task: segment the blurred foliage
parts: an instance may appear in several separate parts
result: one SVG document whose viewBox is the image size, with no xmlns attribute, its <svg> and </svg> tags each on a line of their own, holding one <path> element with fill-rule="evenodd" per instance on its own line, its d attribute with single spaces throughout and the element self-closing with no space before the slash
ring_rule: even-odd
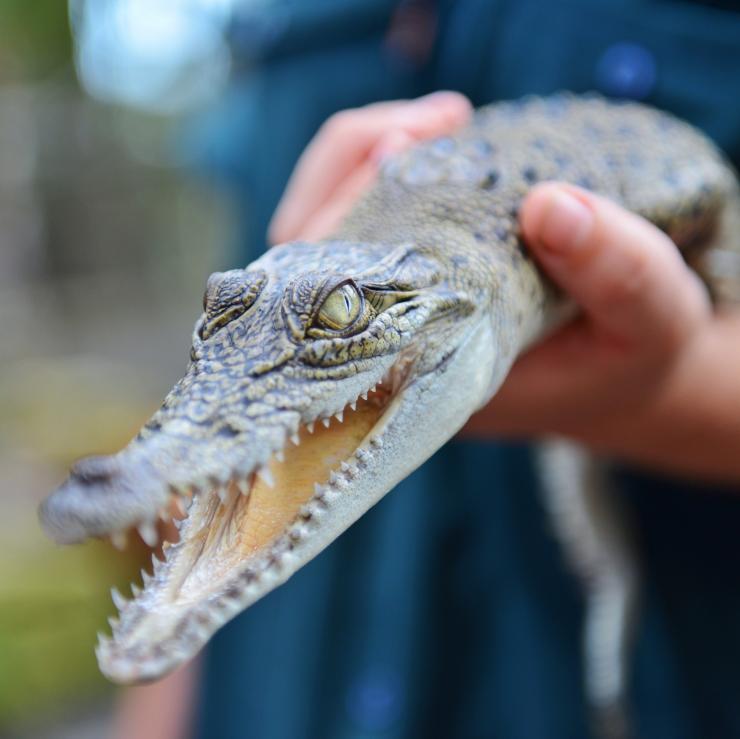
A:
<svg viewBox="0 0 740 739">
<path fill-rule="evenodd" d="M 41 715 L 59 711 L 70 701 L 75 702 L 110 689 L 98 671 L 94 650 L 96 631 L 102 628 L 113 607 L 100 596 L 110 587 L 112 568 L 119 562 L 102 542 L 68 550 L 63 556 L 53 556 L 44 546 L 22 558 L 0 560 L 0 703 L 0 727 L 17 726 L 38 719 Z"/>
<path fill-rule="evenodd" d="M 107 593 L 113 583 L 124 593 L 150 555 L 136 539 L 123 556 L 109 544 L 99 541 L 62 549 L 50 544 L 40 531 L 30 503 L 62 477 L 70 461 L 88 451 L 111 452 L 124 444 L 151 410 L 149 400 L 135 384 L 140 377 L 114 363 L 85 359 L 46 357 L 42 360 L 28 360 L 6 366 L 0 389 L 0 472 L 7 495 L 3 502 L 0 536 L 4 553 L 0 560 L 0 736 L 4 730 L 30 730 L 37 725 L 48 725 L 54 716 L 68 716 L 102 695 L 110 694 L 112 687 L 99 672 L 94 654 L 97 631 L 108 631 L 105 618 L 116 612 Z"/>
<path fill-rule="evenodd" d="M 63 0 L 0 0 L 0 82 L 8 82 L 20 79 L 29 80 L 44 78 L 71 60 L 72 44 L 67 3 Z"/>
<path fill-rule="evenodd" d="M 128 596 L 128 586 L 151 555 L 137 539 L 123 555 L 103 541 L 61 549 L 45 539 L 38 525 L 35 506 L 64 477 L 71 460 L 86 454 L 113 452 L 128 441 L 182 371 L 206 275 L 225 264 L 234 219 L 230 205 L 211 190 L 189 180 L 174 158 L 173 132 L 180 121 L 157 119 L 85 98 L 71 64 L 73 47 L 66 0 L 0 0 L 0 261 L 0 615 L 0 736 L 39 736 L 44 728 L 60 727 L 113 690 L 97 669 L 94 651 L 97 630 L 109 631 L 105 618 L 116 612 L 108 594 L 111 584 Z"/>
</svg>

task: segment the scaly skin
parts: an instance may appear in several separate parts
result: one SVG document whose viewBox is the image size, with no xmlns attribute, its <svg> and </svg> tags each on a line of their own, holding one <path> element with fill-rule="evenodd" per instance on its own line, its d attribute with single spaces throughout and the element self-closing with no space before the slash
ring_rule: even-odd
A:
<svg viewBox="0 0 740 739">
<path fill-rule="evenodd" d="M 202 315 L 195 327 L 189 370 L 137 437 L 117 455 L 79 461 L 66 482 L 42 505 L 41 518 L 48 535 L 63 543 L 118 533 L 135 524 L 150 539 L 152 520 L 176 498 L 189 501 L 178 543 L 165 544 L 165 562 L 155 561 L 154 574 L 131 602 L 115 597 L 121 613 L 111 639 L 103 637 L 97 651 L 102 671 L 116 682 L 156 679 L 196 652 L 218 627 L 293 574 L 452 436 L 491 397 L 522 350 L 567 315 L 568 307 L 538 270 L 519 239 L 516 210 L 532 184 L 545 179 L 568 180 L 617 200 L 663 227 L 681 247 L 706 246 L 736 186 L 731 173 L 710 143 L 687 125 L 644 107 L 562 95 L 484 107 L 459 135 L 425 143 L 387 163 L 375 187 L 354 210 L 335 237 L 317 244 L 291 243 L 278 246 L 245 269 L 210 276 Z"/>
</svg>

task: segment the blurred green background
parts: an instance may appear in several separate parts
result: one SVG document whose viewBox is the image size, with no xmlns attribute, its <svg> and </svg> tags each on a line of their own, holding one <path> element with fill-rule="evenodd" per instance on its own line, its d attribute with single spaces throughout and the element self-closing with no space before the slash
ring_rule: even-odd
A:
<svg viewBox="0 0 740 739">
<path fill-rule="evenodd" d="M 115 2 L 64 2 L 60 0 L 0 0 L 0 495 L 0 737 L 100 737 L 106 732 L 114 693 L 98 672 L 93 651 L 96 630 L 107 630 L 106 617 L 113 611 L 108 592 L 114 582 L 127 594 L 127 585 L 148 555 L 135 545 L 123 556 L 103 541 L 61 550 L 45 540 L 37 525 L 37 503 L 61 480 L 75 457 L 113 451 L 127 442 L 184 369 L 192 324 L 197 316 L 205 277 L 223 262 L 233 229 L 232 208 L 211 188 L 186 174 L 173 143 L 173 132 L 199 103 L 198 95 L 180 87 L 171 105 L 160 91 L 177 87 L 167 80 L 149 94 L 159 105 L 126 104 L 125 89 L 133 90 L 152 58 L 127 72 L 100 66 L 82 43 L 90 13 L 105 11 L 131 26 L 136 15 L 122 16 Z M 105 75 L 120 85 L 106 96 Z M 200 50 L 214 58 L 214 45 Z"/>
</svg>

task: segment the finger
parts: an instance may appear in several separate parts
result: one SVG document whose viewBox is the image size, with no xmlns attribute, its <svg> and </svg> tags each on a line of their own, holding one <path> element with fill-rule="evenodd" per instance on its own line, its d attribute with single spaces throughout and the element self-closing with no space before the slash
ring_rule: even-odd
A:
<svg viewBox="0 0 740 739">
<path fill-rule="evenodd" d="M 706 292 L 700 282 L 684 263 L 675 245 L 653 225 L 610 201 L 570 185 L 546 183 L 534 188 L 524 203 L 521 214 L 524 235 L 536 258 L 553 280 L 575 299 L 599 330 L 626 344 L 650 347 L 659 352 L 678 346 L 709 315 L 709 304 Z"/>
<path fill-rule="evenodd" d="M 373 104 L 360 108 L 337 113 L 324 124 L 299 160 L 270 226 L 269 237 L 272 242 L 282 242 L 296 237 L 311 214 L 318 210 L 350 172 L 366 159 L 382 136 L 393 129 L 403 129 L 415 139 L 426 138 L 452 131 L 467 120 L 472 109 L 466 98 L 458 93 L 439 92 L 411 101 L 399 101 Z"/>
<path fill-rule="evenodd" d="M 326 202 L 315 213 L 310 215 L 300 230 L 293 238 L 309 241 L 315 241 L 328 237 L 337 230 L 341 222 L 364 192 L 368 190 L 377 175 L 377 166 L 375 161 L 369 160 L 359 165 L 334 191 Z"/>
<path fill-rule="evenodd" d="M 293 237 L 310 241 L 326 238 L 336 231 L 344 218 L 364 193 L 368 191 L 377 175 L 378 168 L 383 160 L 408 148 L 415 142 L 414 138 L 405 131 L 395 129 L 383 135 L 366 160 L 357 166 L 334 190 L 314 214 L 310 214 L 298 233 Z"/>
</svg>

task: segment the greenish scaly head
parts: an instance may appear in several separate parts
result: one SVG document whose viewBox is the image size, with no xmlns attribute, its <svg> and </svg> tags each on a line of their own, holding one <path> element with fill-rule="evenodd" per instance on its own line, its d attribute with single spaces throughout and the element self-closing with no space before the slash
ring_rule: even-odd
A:
<svg viewBox="0 0 740 739">
<path fill-rule="evenodd" d="M 454 285 L 442 277 L 453 272 L 424 248 L 333 242 L 317 244 L 292 243 L 276 247 L 246 269 L 214 274 L 208 281 L 202 314 L 195 327 L 189 368 L 139 435 L 118 454 L 78 461 L 67 480 L 43 504 L 40 517 L 47 533 L 63 544 L 94 536 L 118 537 L 132 525 L 155 544 L 154 523 L 179 501 L 186 514 L 176 521 L 180 539 L 163 544 L 164 561 L 154 558 L 154 572 L 130 601 L 114 595 L 120 614 L 111 638 L 102 637 L 97 653 L 102 671 L 117 682 L 156 679 L 196 652 L 221 625 L 291 575 L 329 543 L 456 432 L 489 392 L 494 362 L 488 295 L 458 286 L 479 284 L 472 261 L 470 280 L 462 279 L 466 261 L 457 255 Z"/>
</svg>

